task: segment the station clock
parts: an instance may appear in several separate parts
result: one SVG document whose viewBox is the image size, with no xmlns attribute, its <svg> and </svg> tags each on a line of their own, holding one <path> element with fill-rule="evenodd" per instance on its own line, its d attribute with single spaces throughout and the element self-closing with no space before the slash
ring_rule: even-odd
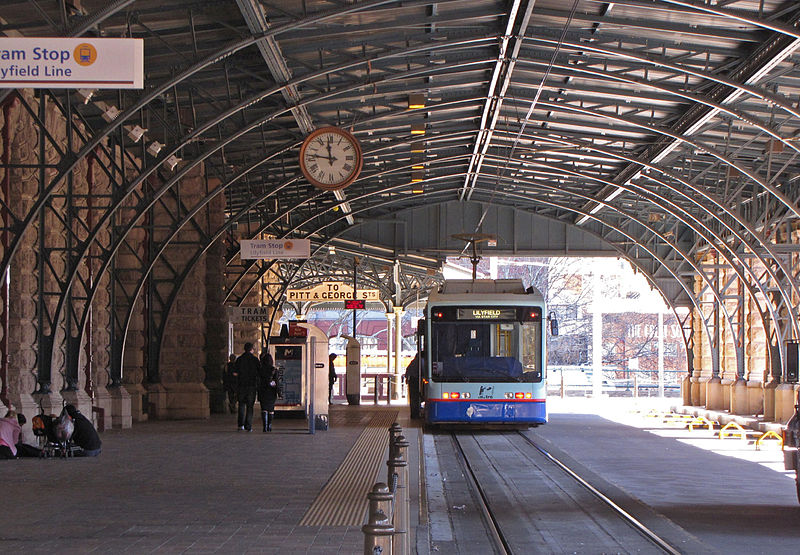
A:
<svg viewBox="0 0 800 555">
<path fill-rule="evenodd" d="M 311 184 L 320 189 L 333 191 L 343 189 L 354 181 L 358 176 L 362 168 L 363 160 L 362 151 L 357 139 L 350 133 L 338 127 L 325 127 L 316 130 L 307 136 L 301 147 L 299 160 L 302 173 Z"/>
</svg>

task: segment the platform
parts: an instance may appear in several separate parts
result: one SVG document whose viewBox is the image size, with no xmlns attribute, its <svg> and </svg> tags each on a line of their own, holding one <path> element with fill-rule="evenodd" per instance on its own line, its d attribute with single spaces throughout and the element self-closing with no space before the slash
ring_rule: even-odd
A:
<svg viewBox="0 0 800 555">
<path fill-rule="evenodd" d="M 345 490 L 319 498 L 355 445 L 360 446 L 359 461 L 369 458 L 374 469 L 363 494 L 374 484 L 376 468 L 385 481 L 388 427 L 395 418 L 404 426 L 408 410 L 403 407 L 337 406 L 331 410 L 331 429 L 310 436 L 304 420 L 278 417 L 271 433 L 237 431 L 235 415 L 214 415 L 210 420 L 160 421 L 141 423 L 128 430 L 108 430 L 102 434 L 103 452 L 97 459 L 20 459 L 0 462 L 4 515 L 0 520 L 0 553 L 85 553 L 89 552 L 174 553 L 277 553 L 353 554 L 363 550 L 363 512 L 350 519 L 340 511 L 343 497 L 352 496 L 353 482 L 369 470 L 362 461 L 349 470 L 354 478 Z M 316 507 L 311 524 L 302 522 L 312 507 Z M 407 434 L 415 446 L 420 442 L 414 429 Z M 417 465 L 418 451 L 409 450 L 410 460 Z"/>
<path fill-rule="evenodd" d="M 421 431 L 408 421 L 406 407 L 338 406 L 331 410 L 331 430 L 309 435 L 303 420 L 277 419 L 273 433 L 236 431 L 235 416 L 213 416 L 210 420 L 148 422 L 129 429 L 103 432 L 103 454 L 97 459 L 48 460 L 26 459 L 0 462 L 4 515 L 0 522 L 0 553 L 81 553 L 92 552 L 350 554 L 362 552 L 363 539 L 357 512 L 349 502 L 359 475 L 365 475 L 364 484 L 386 475 L 382 441 L 387 423 L 397 418 L 410 442 L 413 543 L 419 553 L 442 553 L 432 522 L 446 526 L 448 515 L 433 513 L 413 470 L 420 467 Z M 719 441 L 656 425 L 641 429 L 642 419 L 620 410 L 610 420 L 597 415 L 604 407 L 591 403 L 562 405 L 554 400 L 550 423 L 532 432 L 551 447 L 553 453 L 583 469 L 598 487 L 655 522 L 666 537 L 683 545 L 686 553 L 796 553 L 800 540 L 800 511 L 792 479 L 759 460 L 743 460 L 736 452 L 751 453 L 742 443 L 726 443 L 729 454 L 705 449 L 702 442 Z M 780 452 L 759 452 L 761 457 L 780 458 Z M 353 479 L 341 481 L 342 471 Z"/>
</svg>

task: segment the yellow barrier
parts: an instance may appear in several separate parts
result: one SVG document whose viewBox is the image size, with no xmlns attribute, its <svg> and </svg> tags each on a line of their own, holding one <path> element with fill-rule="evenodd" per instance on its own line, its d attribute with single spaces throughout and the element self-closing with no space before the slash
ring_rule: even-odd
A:
<svg viewBox="0 0 800 555">
<path fill-rule="evenodd" d="M 732 421 L 725 425 L 719 432 L 719 438 L 723 439 L 727 437 L 737 437 L 742 440 L 748 439 L 748 436 L 758 436 L 762 435 L 760 431 L 746 429 L 737 423 Z"/>
<path fill-rule="evenodd" d="M 694 427 L 706 426 L 709 431 L 713 431 L 716 422 L 710 421 L 704 417 L 696 417 L 687 423 L 688 431 L 694 431 Z"/>
<path fill-rule="evenodd" d="M 674 423 L 678 422 L 678 423 L 682 424 L 688 420 L 694 419 L 695 417 L 691 415 L 681 414 L 676 414 L 668 414 L 663 417 L 662 422 L 665 423 Z"/>
<path fill-rule="evenodd" d="M 783 439 L 780 434 L 771 430 L 764 433 L 756 440 L 755 445 L 756 450 L 760 450 L 761 442 L 766 439 L 773 438 L 778 440 L 779 448 L 783 449 Z"/>
</svg>

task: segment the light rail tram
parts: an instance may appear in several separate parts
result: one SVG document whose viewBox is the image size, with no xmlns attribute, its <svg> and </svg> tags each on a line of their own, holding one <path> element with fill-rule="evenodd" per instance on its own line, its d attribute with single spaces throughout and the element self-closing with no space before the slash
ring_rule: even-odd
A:
<svg viewBox="0 0 800 555">
<path fill-rule="evenodd" d="M 420 366 L 421 389 L 426 424 L 435 425 L 464 425 L 529 427 L 547 423 L 545 329 L 546 309 L 544 299 L 539 291 L 531 287 L 526 290 L 520 280 L 447 280 L 439 290 L 431 293 L 417 331 Z M 556 334 L 556 324 L 553 319 L 551 326 Z"/>
</svg>

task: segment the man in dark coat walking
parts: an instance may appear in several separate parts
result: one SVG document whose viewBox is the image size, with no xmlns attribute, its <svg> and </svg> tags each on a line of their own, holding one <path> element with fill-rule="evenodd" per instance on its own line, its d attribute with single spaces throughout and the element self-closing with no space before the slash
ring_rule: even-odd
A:
<svg viewBox="0 0 800 555">
<path fill-rule="evenodd" d="M 330 353 L 329 356 L 329 405 L 332 401 L 332 392 L 334 384 L 337 379 L 336 371 L 334 365 L 334 361 L 338 356 L 334 353 Z"/>
<path fill-rule="evenodd" d="M 244 346 L 244 353 L 237 358 L 234 369 L 234 376 L 236 377 L 238 393 L 238 430 L 252 431 L 253 411 L 255 401 L 260 364 L 259 360 L 253 353 L 253 343 L 247 342 Z"/>
</svg>

